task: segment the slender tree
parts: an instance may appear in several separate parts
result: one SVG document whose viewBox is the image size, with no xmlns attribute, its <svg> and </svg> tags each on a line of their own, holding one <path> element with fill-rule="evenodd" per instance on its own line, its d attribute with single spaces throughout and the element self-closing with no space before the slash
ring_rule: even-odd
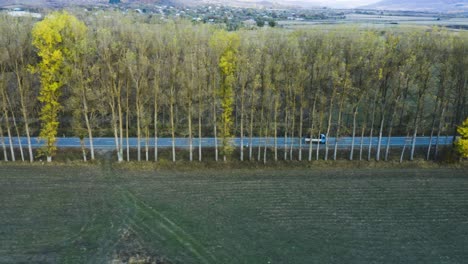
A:
<svg viewBox="0 0 468 264">
<path fill-rule="evenodd" d="M 41 75 L 41 83 L 42 87 L 38 99 L 43 104 L 40 115 L 40 119 L 42 123 L 40 137 L 46 141 L 46 145 L 42 150 L 50 163 L 56 151 L 56 140 L 57 130 L 59 125 L 58 116 L 61 106 L 59 99 L 61 93 L 61 89 L 68 77 L 70 69 L 66 65 L 66 61 L 74 58 L 70 55 L 75 48 L 75 43 L 84 37 L 86 33 L 86 26 L 75 17 L 66 12 L 54 12 L 49 15 L 42 21 L 36 24 L 32 32 L 33 38 L 33 44 L 38 48 L 38 54 L 42 59 L 37 68 Z"/>
<path fill-rule="evenodd" d="M 220 51 L 219 62 L 218 62 L 221 79 L 220 87 L 218 91 L 220 99 L 222 112 L 220 117 L 222 144 L 221 153 L 223 156 L 224 162 L 233 150 L 231 143 L 233 120 L 232 116 L 233 112 L 233 105 L 234 101 L 233 88 L 235 80 L 235 74 L 238 60 L 237 55 L 240 42 L 239 36 L 234 33 L 227 33 L 223 31 L 218 31 L 213 37 L 211 41 L 212 45 L 213 46 Z"/>
</svg>

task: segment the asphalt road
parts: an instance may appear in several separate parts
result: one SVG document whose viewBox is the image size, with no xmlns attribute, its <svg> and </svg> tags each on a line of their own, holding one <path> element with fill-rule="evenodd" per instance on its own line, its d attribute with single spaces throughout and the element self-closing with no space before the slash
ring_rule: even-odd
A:
<svg viewBox="0 0 468 264">
<path fill-rule="evenodd" d="M 386 146 L 389 139 L 391 147 L 403 147 L 405 144 L 410 147 L 412 139 L 409 137 L 383 137 L 381 142 L 382 146 Z M 244 147 L 250 144 L 254 147 L 267 145 L 271 147 L 275 145 L 274 138 L 264 138 L 254 137 L 250 143 L 250 138 L 244 138 Z M 69 148 L 77 148 L 81 147 L 79 138 L 69 137 L 57 138 L 57 143 L 58 147 Z M 107 138 L 94 138 L 94 147 L 97 149 L 111 149 L 115 147 L 115 138 L 105 137 Z M 305 139 L 295 138 L 278 138 L 277 143 L 278 147 L 284 147 L 285 143 L 290 147 L 292 143 L 294 148 L 298 148 L 301 140 L 304 148 L 308 148 L 309 143 L 305 143 Z M 338 148 L 349 148 L 352 144 L 352 137 L 342 137 L 338 138 L 328 138 L 328 145 L 333 146 L 338 141 Z M 172 138 L 158 138 L 158 147 L 163 148 L 172 147 Z M 189 148 L 189 138 L 176 138 L 175 143 L 177 148 Z M 416 146 L 428 146 L 430 142 L 430 137 L 416 137 Z M 201 138 L 202 147 L 215 147 L 215 138 Z M 448 145 L 452 144 L 452 136 L 439 137 L 439 145 Z M 35 138 L 31 139 L 33 147 L 40 147 L 44 143 Z M 129 138 L 129 147 L 137 147 L 137 138 Z M 234 138 L 232 141 L 234 146 L 240 146 L 241 138 Z M 362 140 L 363 145 L 369 145 L 371 137 L 364 137 Z M 377 147 L 378 141 L 378 137 L 372 137 L 372 145 Z M 361 143 L 361 137 L 356 137 L 354 143 L 358 147 Z M 193 146 L 196 147 L 199 145 L 199 138 L 193 138 Z M 25 137 L 21 137 L 20 140 L 23 146 L 27 146 L 27 141 Z M 19 146 L 18 138 L 13 138 L 13 145 Z M 154 147 L 154 138 L 149 138 L 149 145 Z M 434 146 L 437 142 L 437 138 L 433 136 L 432 143 Z M 85 145 L 89 147 L 89 140 L 85 138 Z M 146 139 L 140 140 L 142 146 L 145 145 Z M 218 137 L 218 146 L 222 143 Z M 126 147 L 126 140 L 124 137 L 124 147 Z M 4 142 L 8 144 L 6 137 Z"/>
</svg>

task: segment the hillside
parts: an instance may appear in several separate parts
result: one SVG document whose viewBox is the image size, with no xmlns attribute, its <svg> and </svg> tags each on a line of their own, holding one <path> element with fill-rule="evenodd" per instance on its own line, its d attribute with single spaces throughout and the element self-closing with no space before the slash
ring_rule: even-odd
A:
<svg viewBox="0 0 468 264">
<path fill-rule="evenodd" d="M 74 1 L 68 0 L 4 0 L 0 2 L 0 8 L 9 8 L 18 6 L 25 7 L 53 7 L 67 5 L 86 4 L 103 4 L 108 3 L 108 0 L 78 0 Z"/>
<path fill-rule="evenodd" d="M 247 8 L 252 7 L 263 8 L 308 7 L 318 7 L 320 1 L 312 1 L 290 0 L 285 1 L 269 0 L 230 0 L 232 1 L 224 0 L 121 0 L 122 3 L 131 4 L 157 4 L 181 6 L 206 5 L 227 5 L 237 7 L 242 7 Z M 24 7 L 55 7 L 71 5 L 97 5 L 109 3 L 109 0 L 2 0 L 0 3 L 0 8 L 10 8 L 19 6 Z"/>
<path fill-rule="evenodd" d="M 25 7 L 56 7 L 74 5 L 97 5 L 108 4 L 110 0 L 2 0 L 0 3 L 0 8 L 9 8 L 18 6 Z M 181 0 L 121 0 L 122 3 L 135 4 L 158 4 L 163 3 L 165 4 L 169 2 L 178 3 L 186 1 Z"/>
<path fill-rule="evenodd" d="M 431 11 L 454 12 L 464 12 L 468 11 L 468 0 L 414 0 L 410 1 L 404 0 L 383 0 L 372 5 L 363 6 L 362 8 L 376 9 L 383 10 L 401 10 L 424 11 Z"/>
</svg>

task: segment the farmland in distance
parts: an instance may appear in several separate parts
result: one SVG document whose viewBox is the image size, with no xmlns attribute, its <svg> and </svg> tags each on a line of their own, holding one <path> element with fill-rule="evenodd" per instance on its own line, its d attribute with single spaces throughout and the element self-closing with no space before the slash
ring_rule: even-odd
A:
<svg viewBox="0 0 468 264">
<path fill-rule="evenodd" d="M 380 28 L 384 29 L 403 30 L 401 31 L 425 28 L 429 29 L 435 26 L 445 27 L 452 30 L 468 30 L 468 17 L 443 17 L 441 18 L 433 14 L 427 14 L 427 16 L 399 15 L 374 15 L 351 13 L 346 15 L 344 19 L 330 19 L 311 21 L 279 21 L 278 24 L 283 27 L 293 29 L 316 28 L 323 28 L 331 30 L 334 30 L 336 25 L 342 25 L 344 24 L 354 26 L 358 28 L 369 29 Z"/>
</svg>

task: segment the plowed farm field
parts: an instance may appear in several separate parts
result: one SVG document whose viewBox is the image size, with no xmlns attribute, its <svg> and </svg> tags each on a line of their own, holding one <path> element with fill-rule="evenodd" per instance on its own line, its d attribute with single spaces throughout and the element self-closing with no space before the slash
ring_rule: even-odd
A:
<svg viewBox="0 0 468 264">
<path fill-rule="evenodd" d="M 466 263 L 468 256 L 468 172 L 455 169 L 379 169 L 339 170 L 335 169 L 251 170 L 138 171 L 115 169 L 112 165 L 84 167 L 58 166 L 9 166 L 0 166 L 0 263 L 266 263 Z"/>
</svg>

